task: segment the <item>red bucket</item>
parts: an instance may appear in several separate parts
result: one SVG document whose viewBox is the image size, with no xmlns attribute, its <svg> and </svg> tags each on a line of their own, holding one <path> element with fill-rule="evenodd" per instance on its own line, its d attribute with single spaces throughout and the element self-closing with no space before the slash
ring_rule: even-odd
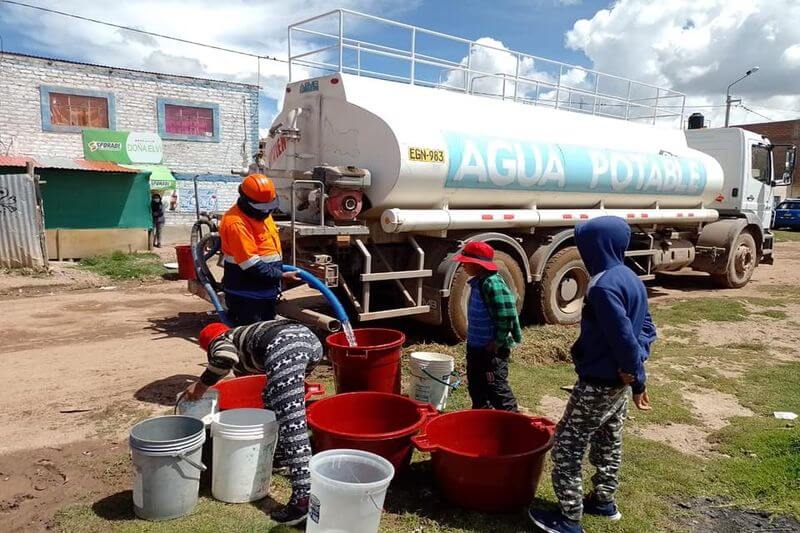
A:
<svg viewBox="0 0 800 533">
<path fill-rule="evenodd" d="M 419 451 L 430 452 L 436 482 L 445 499 L 456 505 L 469 509 L 489 513 L 510 512 L 529 505 L 536 491 L 542 472 L 546 454 L 553 444 L 555 424 L 546 418 L 495 410 L 464 410 L 441 415 L 430 420 L 418 435 L 411 439 Z"/>
<path fill-rule="evenodd" d="M 383 392 L 401 394 L 401 354 L 405 336 L 402 332 L 390 329 L 365 328 L 353 330 L 357 341 L 355 348 L 349 345 L 344 332 L 338 332 L 327 337 L 326 343 L 329 348 L 328 356 L 333 368 L 336 392 L 340 393 L 364 391 Z"/>
<path fill-rule="evenodd" d="M 175 248 L 178 266 L 178 275 L 179 279 L 188 280 L 192 280 L 196 279 L 196 274 L 190 245 L 176 245 Z"/>
<path fill-rule="evenodd" d="M 392 394 L 375 392 L 352 392 L 324 398 L 309 406 L 307 413 L 307 421 L 312 430 L 315 453 L 332 449 L 354 449 L 372 452 L 389 460 L 398 472 L 409 465 L 413 450 L 411 437 L 417 433 L 428 418 L 437 412 L 432 405 L 414 401 L 406 397 Z"/>
<path fill-rule="evenodd" d="M 258 374 L 221 381 L 212 387 L 218 391 L 218 405 L 220 410 L 243 408 L 265 408 L 262 397 L 267 378 L 265 374 Z M 323 384 L 305 383 L 305 396 L 306 402 L 314 396 L 325 394 L 325 390 Z"/>
</svg>

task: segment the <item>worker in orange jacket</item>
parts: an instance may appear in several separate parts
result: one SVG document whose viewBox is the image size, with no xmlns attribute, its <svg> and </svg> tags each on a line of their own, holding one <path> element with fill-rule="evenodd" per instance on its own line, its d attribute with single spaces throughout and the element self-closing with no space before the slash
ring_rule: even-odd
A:
<svg viewBox="0 0 800 533">
<path fill-rule="evenodd" d="M 282 272 L 282 253 L 278 229 L 271 215 L 279 204 L 274 184 L 269 178 L 262 174 L 250 174 L 241 182 L 237 203 L 226 212 L 222 219 L 219 231 L 224 262 L 223 285 L 229 317 L 236 327 L 274 319 L 276 314 L 276 303 L 281 290 L 281 279 L 298 280 L 297 273 Z"/>
</svg>

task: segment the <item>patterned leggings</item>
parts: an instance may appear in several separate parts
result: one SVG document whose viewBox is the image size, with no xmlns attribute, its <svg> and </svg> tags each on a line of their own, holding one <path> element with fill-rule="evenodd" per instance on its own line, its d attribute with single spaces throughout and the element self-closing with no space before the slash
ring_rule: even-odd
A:
<svg viewBox="0 0 800 533">
<path fill-rule="evenodd" d="M 263 395 L 265 406 L 275 412 L 279 427 L 279 435 L 275 458 L 275 467 L 289 467 L 288 477 L 292 486 L 292 494 L 289 504 L 296 505 L 310 494 L 310 474 L 308 466 L 312 452 L 307 430 L 306 418 L 305 389 L 304 384 L 307 368 L 315 366 L 321 358 L 321 354 L 308 349 L 308 344 L 299 340 L 295 343 L 290 335 L 278 335 L 266 353 L 265 369 L 267 369 L 268 379 Z"/>
<path fill-rule="evenodd" d="M 552 480 L 554 490 L 563 514 L 571 520 L 580 520 L 583 512 L 583 491 L 581 467 L 586 448 L 590 448 L 589 461 L 597 469 L 592 479 L 595 497 L 601 502 L 612 501 L 619 484 L 618 475 L 621 463 L 622 429 L 627 410 L 627 387 L 616 387 L 596 386 L 579 381 L 574 388 L 563 416 L 556 429 L 555 442 L 551 455 L 553 463 Z"/>
</svg>

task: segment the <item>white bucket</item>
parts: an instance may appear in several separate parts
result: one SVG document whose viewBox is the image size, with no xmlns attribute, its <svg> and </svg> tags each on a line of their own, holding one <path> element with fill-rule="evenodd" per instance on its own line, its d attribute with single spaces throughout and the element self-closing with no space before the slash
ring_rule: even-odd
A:
<svg viewBox="0 0 800 533">
<path fill-rule="evenodd" d="M 327 533 L 374 533 L 378 531 L 386 492 L 395 472 L 391 463 L 382 457 L 369 452 L 347 449 L 334 449 L 316 454 L 310 459 L 311 491 L 306 532 Z"/>
<path fill-rule="evenodd" d="M 448 355 L 430 352 L 412 352 L 410 359 L 411 391 L 415 400 L 432 404 L 437 410 L 441 411 L 445 409 L 449 390 L 456 387 L 460 383 L 457 375 L 454 371 L 455 366 L 454 358 Z"/>
<path fill-rule="evenodd" d="M 211 429 L 213 448 L 212 494 L 215 499 L 230 503 L 241 503 L 259 500 L 268 494 L 271 480 L 273 458 L 278 435 L 278 426 L 274 412 L 263 409 L 233 409 L 218 413 L 212 422 Z"/>
<path fill-rule="evenodd" d="M 176 413 L 185 416 L 189 416 L 203 421 L 207 428 L 210 425 L 215 415 L 219 412 L 218 405 L 219 392 L 215 389 L 208 389 L 199 400 L 192 401 L 187 399 L 182 392 L 178 397 L 175 409 Z"/>
</svg>

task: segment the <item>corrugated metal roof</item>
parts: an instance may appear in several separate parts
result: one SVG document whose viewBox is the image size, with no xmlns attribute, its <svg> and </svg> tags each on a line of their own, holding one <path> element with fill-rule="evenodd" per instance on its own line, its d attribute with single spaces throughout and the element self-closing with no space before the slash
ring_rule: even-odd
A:
<svg viewBox="0 0 800 533">
<path fill-rule="evenodd" d="M 0 166 L 19 167 L 26 167 L 28 161 L 33 161 L 29 158 L 24 156 L 4 156 L 0 155 Z"/>
<path fill-rule="evenodd" d="M 28 161 L 32 162 L 36 168 L 49 169 L 56 169 L 79 170 L 106 172 L 131 173 L 139 173 L 139 170 L 124 167 L 112 162 L 98 161 L 94 161 L 53 156 L 39 157 L 35 159 L 23 156 L 0 156 L 0 166 L 25 167 Z"/>
</svg>

